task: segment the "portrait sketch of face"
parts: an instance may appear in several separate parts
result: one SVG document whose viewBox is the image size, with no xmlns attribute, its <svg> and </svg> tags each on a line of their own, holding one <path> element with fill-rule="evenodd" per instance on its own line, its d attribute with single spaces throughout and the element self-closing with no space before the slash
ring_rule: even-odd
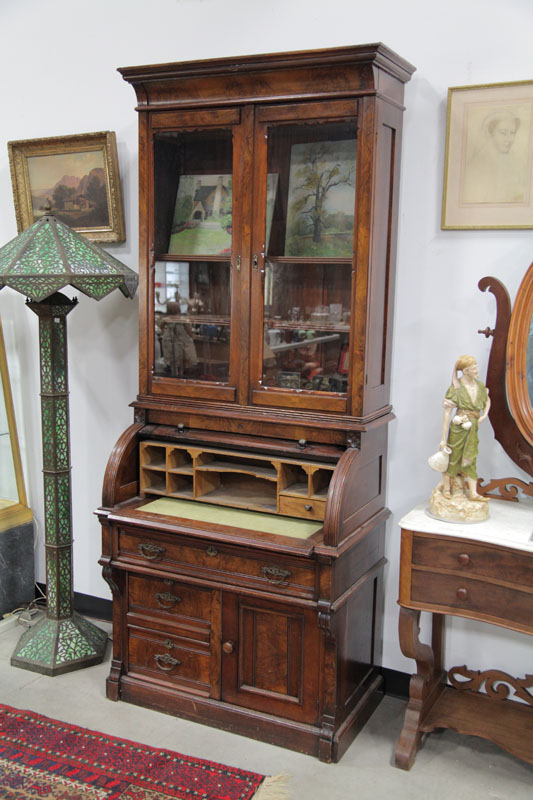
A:
<svg viewBox="0 0 533 800">
<path fill-rule="evenodd" d="M 505 107 L 475 103 L 465 104 L 465 133 L 462 192 L 461 203 L 466 204 L 491 204 L 524 203 L 529 201 L 530 167 L 528 155 L 531 130 L 531 106 L 519 103 Z"/>
</svg>

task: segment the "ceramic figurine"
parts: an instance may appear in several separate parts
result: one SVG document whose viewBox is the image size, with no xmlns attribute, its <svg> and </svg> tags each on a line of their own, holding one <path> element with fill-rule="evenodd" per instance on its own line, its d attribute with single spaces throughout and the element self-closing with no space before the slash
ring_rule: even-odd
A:
<svg viewBox="0 0 533 800">
<path fill-rule="evenodd" d="M 478 452 L 478 426 L 487 417 L 490 407 L 490 399 L 486 387 L 478 378 L 478 365 L 474 356 L 462 355 L 455 364 L 451 383 L 443 402 L 444 409 L 441 440 L 439 446 L 439 452 L 429 459 L 430 466 L 442 472 L 441 481 L 432 493 L 430 501 L 430 514 L 445 520 L 470 522 L 481 521 L 489 517 L 488 499 L 477 493 L 477 480 L 476 463 Z"/>
</svg>

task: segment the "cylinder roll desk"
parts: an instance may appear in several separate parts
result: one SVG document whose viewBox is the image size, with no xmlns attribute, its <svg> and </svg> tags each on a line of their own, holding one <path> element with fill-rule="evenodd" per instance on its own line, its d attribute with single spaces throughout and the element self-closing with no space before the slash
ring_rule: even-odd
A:
<svg viewBox="0 0 533 800">
<path fill-rule="evenodd" d="M 139 116 L 140 224 L 140 388 L 133 423 L 120 438 L 110 455 L 99 514 L 103 532 L 102 570 L 113 591 L 114 650 L 107 695 L 306 752 L 326 761 L 337 761 L 382 697 L 380 662 L 384 552 L 387 427 L 390 420 L 389 385 L 403 95 L 413 67 L 381 44 L 325 50 L 127 68 L 119 70 L 136 91 Z"/>
</svg>

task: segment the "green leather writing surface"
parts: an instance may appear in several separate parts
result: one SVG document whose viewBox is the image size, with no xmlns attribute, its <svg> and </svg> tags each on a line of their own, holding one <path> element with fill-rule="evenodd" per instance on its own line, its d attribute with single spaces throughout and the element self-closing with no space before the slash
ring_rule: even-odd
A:
<svg viewBox="0 0 533 800">
<path fill-rule="evenodd" d="M 218 506 L 200 502 L 167 498 L 160 498 L 138 507 L 138 510 L 178 517 L 198 522 L 221 524 L 240 528 L 301 539 L 306 539 L 322 527 L 322 523 L 318 521 L 311 521 L 265 513 Z"/>
</svg>

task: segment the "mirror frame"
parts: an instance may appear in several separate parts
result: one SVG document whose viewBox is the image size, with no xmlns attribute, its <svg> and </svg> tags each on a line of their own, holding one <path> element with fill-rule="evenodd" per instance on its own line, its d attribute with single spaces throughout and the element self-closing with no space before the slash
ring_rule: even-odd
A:
<svg viewBox="0 0 533 800">
<path fill-rule="evenodd" d="M 533 262 L 522 281 L 518 290 L 509 326 L 506 362 L 506 383 L 508 400 L 511 413 L 521 433 L 529 444 L 533 447 L 533 409 L 529 392 L 527 369 L 527 357 L 528 341 L 533 312 Z"/>
<path fill-rule="evenodd" d="M 518 467 L 533 477 L 533 411 L 529 400 L 525 365 L 527 336 L 533 308 L 533 265 L 531 265 L 518 290 L 513 313 L 509 295 L 504 285 L 495 277 L 485 277 L 479 281 L 478 286 L 481 291 L 490 291 L 496 299 L 497 311 L 494 329 L 487 328 L 478 332 L 493 338 L 487 369 L 486 385 L 491 398 L 489 418 L 493 428 L 495 438 Z M 527 482 L 518 477 L 490 479 L 487 484 L 478 483 L 478 491 L 486 496 L 517 501 L 519 489 L 526 495 L 533 496 L 533 481 Z M 520 428 L 515 413 L 520 417 Z M 522 428 L 529 434 L 524 435 Z M 499 491 L 499 495 L 492 492 Z"/>
</svg>

